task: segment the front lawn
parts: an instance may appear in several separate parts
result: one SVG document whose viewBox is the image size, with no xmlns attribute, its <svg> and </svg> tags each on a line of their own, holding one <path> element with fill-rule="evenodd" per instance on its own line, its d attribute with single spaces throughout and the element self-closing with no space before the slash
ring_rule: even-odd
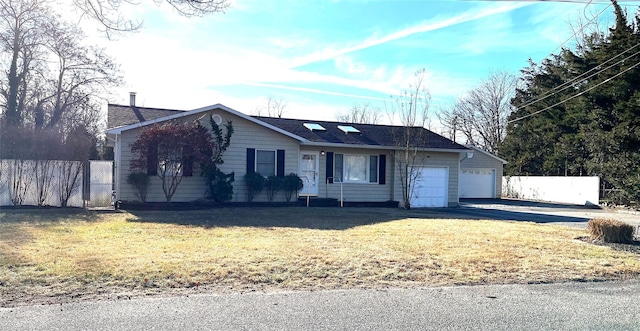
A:
<svg viewBox="0 0 640 331">
<path fill-rule="evenodd" d="M 96 212 L 57 209 L 37 210 L 0 210 L 0 306 L 39 302 L 56 302 L 76 299 L 110 299 L 161 293 L 165 294 L 202 292 L 233 293 L 257 290 L 324 289 L 392 286 L 412 287 L 466 284 L 548 282 L 576 280 L 582 281 L 631 278 L 640 275 L 640 255 L 613 250 L 608 247 L 592 245 L 574 238 L 587 235 L 585 230 L 567 227 L 521 222 L 436 219 L 427 211 L 406 211 L 391 209 L 289 207 L 285 208 L 228 208 L 193 211 Z"/>
</svg>

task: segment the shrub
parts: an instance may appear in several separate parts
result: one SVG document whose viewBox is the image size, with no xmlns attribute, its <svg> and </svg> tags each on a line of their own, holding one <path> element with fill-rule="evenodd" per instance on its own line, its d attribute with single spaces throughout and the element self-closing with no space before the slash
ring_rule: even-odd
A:
<svg viewBox="0 0 640 331">
<path fill-rule="evenodd" d="M 300 177 L 298 177 L 296 173 L 292 173 L 282 178 L 282 189 L 284 190 L 285 194 L 286 201 L 289 202 L 293 194 L 303 188 L 303 183 Z"/>
<path fill-rule="evenodd" d="M 233 195 L 233 184 L 235 177 L 235 173 L 226 174 L 219 170 L 216 166 L 212 164 L 203 169 L 203 175 L 205 178 L 205 183 L 207 187 L 207 197 L 212 199 L 217 202 L 223 202 L 231 200 Z"/>
<path fill-rule="evenodd" d="M 263 190 L 265 182 L 265 178 L 258 173 L 252 172 L 254 173 L 246 173 L 244 176 L 245 185 L 247 190 L 247 201 L 249 202 L 253 201 L 254 197 Z"/>
<path fill-rule="evenodd" d="M 281 189 L 282 185 L 282 178 L 274 176 L 269 176 L 265 181 L 265 187 L 267 195 L 268 201 L 272 202 L 276 193 Z"/>
<path fill-rule="evenodd" d="M 146 202 L 147 193 L 150 185 L 150 176 L 143 172 L 132 172 L 127 177 L 127 183 L 133 186 L 135 190 L 135 193 L 142 202 Z"/>
<path fill-rule="evenodd" d="M 587 228 L 593 240 L 601 240 L 610 243 L 628 243 L 633 242 L 634 229 L 633 226 L 626 223 L 615 220 L 607 219 L 593 219 L 588 222 Z"/>
</svg>

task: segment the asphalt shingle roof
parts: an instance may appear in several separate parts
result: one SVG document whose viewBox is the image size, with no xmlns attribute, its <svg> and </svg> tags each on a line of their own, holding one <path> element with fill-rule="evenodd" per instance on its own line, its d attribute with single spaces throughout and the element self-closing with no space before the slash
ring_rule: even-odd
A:
<svg viewBox="0 0 640 331">
<path fill-rule="evenodd" d="M 293 119 L 252 116 L 254 118 L 301 137 L 313 142 L 323 143 L 376 146 L 394 147 L 399 145 L 397 141 L 402 139 L 403 133 L 405 128 L 401 126 L 378 125 L 322 121 Z M 412 147 L 440 149 L 466 150 L 468 148 L 421 127 L 411 127 L 410 136 L 417 140 L 411 143 Z M 305 127 L 303 123 L 315 123 L 324 127 L 327 131 L 312 131 Z M 346 133 L 339 129 L 337 125 L 347 125 L 352 126 L 360 131 L 360 133 Z"/>
<path fill-rule="evenodd" d="M 390 147 L 402 146 L 401 141 L 406 127 L 399 126 L 379 125 L 325 121 L 306 120 L 255 116 L 250 116 L 255 120 L 265 123 L 312 142 L 323 144 L 336 144 Z M 158 119 L 185 112 L 180 110 L 152 108 L 112 104 L 108 104 L 108 130 L 132 124 Z M 427 149 L 468 150 L 468 148 L 421 127 L 410 127 L 411 147 Z M 304 126 L 305 122 L 318 124 L 325 128 L 325 131 L 313 131 Z M 339 125 L 353 126 L 361 133 L 346 133 L 338 128 Z"/>
<path fill-rule="evenodd" d="M 160 118 L 182 112 L 182 110 L 151 108 L 125 105 L 109 104 L 108 107 L 108 118 L 107 129 L 109 129 Z"/>
</svg>

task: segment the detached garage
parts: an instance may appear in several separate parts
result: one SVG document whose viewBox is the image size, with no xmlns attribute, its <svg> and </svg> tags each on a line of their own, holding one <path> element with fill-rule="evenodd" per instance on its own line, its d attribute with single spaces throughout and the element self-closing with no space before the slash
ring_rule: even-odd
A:
<svg viewBox="0 0 640 331">
<path fill-rule="evenodd" d="M 460 162 L 459 189 L 459 198 L 501 198 L 503 167 L 507 161 L 474 146 L 465 146 L 473 150 L 473 153 L 467 153 Z"/>
</svg>

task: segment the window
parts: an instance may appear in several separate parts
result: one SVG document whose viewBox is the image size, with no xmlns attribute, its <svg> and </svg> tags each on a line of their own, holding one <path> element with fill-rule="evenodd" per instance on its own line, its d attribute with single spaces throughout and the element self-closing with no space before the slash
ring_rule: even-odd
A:
<svg viewBox="0 0 640 331">
<path fill-rule="evenodd" d="M 344 182 L 365 183 L 378 183 L 378 155 L 359 155 L 339 154 L 335 154 L 334 159 L 334 177 L 339 179 Z"/>
<path fill-rule="evenodd" d="M 246 173 L 252 173 L 256 172 L 266 177 L 275 175 L 279 177 L 284 177 L 285 173 L 285 150 L 279 150 L 275 151 L 271 150 L 257 150 L 253 148 L 246 148 Z"/>
<path fill-rule="evenodd" d="M 183 166 L 184 162 L 183 157 L 183 147 L 167 146 L 159 145 L 157 149 L 157 153 L 156 155 L 158 167 L 158 171 L 159 171 L 166 176 L 179 176 L 183 175 Z"/>
<path fill-rule="evenodd" d="M 367 156 L 363 155 L 344 155 L 344 170 L 343 178 L 345 182 L 363 182 L 367 180 L 368 164 L 367 160 Z"/>
<path fill-rule="evenodd" d="M 338 128 L 339 129 L 345 133 L 347 134 L 352 133 L 350 134 L 360 133 L 360 131 L 354 127 L 349 125 L 339 125 Z"/>
<path fill-rule="evenodd" d="M 326 130 L 322 125 L 315 123 L 305 123 L 302 125 L 311 131 L 326 131 Z"/>
<path fill-rule="evenodd" d="M 256 166 L 255 171 L 265 177 L 272 176 L 276 174 L 276 151 L 256 150 Z"/>
</svg>

